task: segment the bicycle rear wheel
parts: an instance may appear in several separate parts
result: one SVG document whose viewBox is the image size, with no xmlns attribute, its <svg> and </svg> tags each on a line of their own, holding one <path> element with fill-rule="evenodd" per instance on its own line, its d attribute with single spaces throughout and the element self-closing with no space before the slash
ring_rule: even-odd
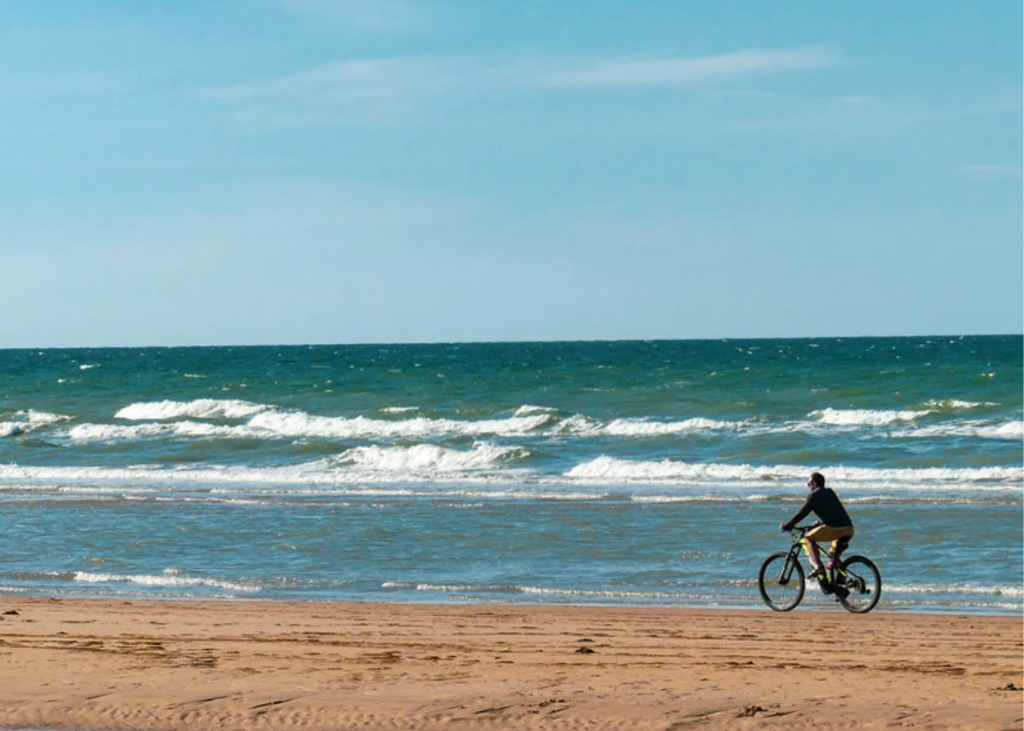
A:
<svg viewBox="0 0 1024 731">
<path fill-rule="evenodd" d="M 805 589 L 804 571 L 798 560 L 789 560 L 790 554 L 786 552 L 778 552 L 770 555 L 762 564 L 758 578 L 758 586 L 762 599 L 774 611 L 790 611 L 798 605 L 803 597 Z"/>
<path fill-rule="evenodd" d="M 855 613 L 867 613 L 876 606 L 881 596 L 882 583 L 879 571 L 872 561 L 862 556 L 851 556 L 843 562 L 840 568 L 836 573 L 836 593 L 842 605 L 849 611 Z"/>
</svg>

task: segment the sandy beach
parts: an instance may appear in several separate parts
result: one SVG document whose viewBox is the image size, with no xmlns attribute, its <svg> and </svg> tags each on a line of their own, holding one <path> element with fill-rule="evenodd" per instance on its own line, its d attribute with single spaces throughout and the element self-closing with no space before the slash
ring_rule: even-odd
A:
<svg viewBox="0 0 1024 731">
<path fill-rule="evenodd" d="M 0 726 L 72 729 L 434 729 L 929 728 L 1013 729 L 1022 727 L 1022 623 L 1019 617 L 888 614 L 854 616 L 838 610 L 798 611 L 785 616 L 765 611 L 705 611 L 666 609 L 530 606 L 53 600 L 42 598 L 4 598 L 0 603 Z"/>
</svg>

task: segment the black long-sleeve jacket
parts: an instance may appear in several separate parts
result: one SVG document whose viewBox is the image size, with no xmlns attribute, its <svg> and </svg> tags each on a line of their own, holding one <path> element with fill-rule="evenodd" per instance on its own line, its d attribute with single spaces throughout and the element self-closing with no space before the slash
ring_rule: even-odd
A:
<svg viewBox="0 0 1024 731">
<path fill-rule="evenodd" d="M 844 527 L 852 527 L 853 523 L 838 497 L 832 489 L 825 487 L 821 487 L 811 491 L 802 507 L 783 527 L 784 530 L 789 530 L 812 511 L 824 525 L 835 528 Z"/>
</svg>

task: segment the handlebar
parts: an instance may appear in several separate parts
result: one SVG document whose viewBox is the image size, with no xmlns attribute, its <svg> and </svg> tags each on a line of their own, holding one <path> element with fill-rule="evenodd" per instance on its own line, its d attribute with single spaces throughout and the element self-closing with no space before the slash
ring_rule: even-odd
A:
<svg viewBox="0 0 1024 731">
<path fill-rule="evenodd" d="M 803 536 L 803 535 L 817 526 L 809 525 L 805 525 L 801 526 L 795 526 L 789 529 L 783 529 L 784 531 L 789 533 L 792 535 L 798 535 Z"/>
</svg>

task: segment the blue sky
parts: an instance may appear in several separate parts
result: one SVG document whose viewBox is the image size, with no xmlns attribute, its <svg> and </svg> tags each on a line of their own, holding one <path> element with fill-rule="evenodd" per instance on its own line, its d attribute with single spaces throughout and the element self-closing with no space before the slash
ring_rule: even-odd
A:
<svg viewBox="0 0 1024 731">
<path fill-rule="evenodd" d="M 6 0 L 0 36 L 0 263 L 9 315 L 0 319 L 0 347 L 967 334 L 1024 332 L 1022 3 L 1018 2 L 700 2 L 321 0 L 172 1 Z"/>
</svg>

